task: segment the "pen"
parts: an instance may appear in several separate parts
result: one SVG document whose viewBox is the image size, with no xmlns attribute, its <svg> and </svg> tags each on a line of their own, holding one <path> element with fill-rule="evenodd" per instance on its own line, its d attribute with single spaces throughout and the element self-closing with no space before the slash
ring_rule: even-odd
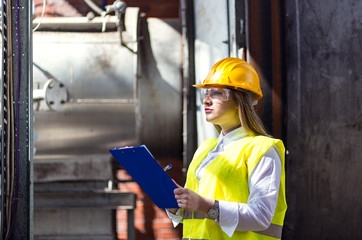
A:
<svg viewBox="0 0 362 240">
<path fill-rule="evenodd" d="M 167 171 L 172 168 L 172 164 L 169 164 L 162 169 L 165 171 Z"/>
</svg>

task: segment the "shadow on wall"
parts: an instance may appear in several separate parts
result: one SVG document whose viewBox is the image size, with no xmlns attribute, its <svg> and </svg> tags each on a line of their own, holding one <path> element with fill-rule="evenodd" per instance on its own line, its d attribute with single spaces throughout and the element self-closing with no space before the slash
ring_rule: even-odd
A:
<svg viewBox="0 0 362 240">
<path fill-rule="evenodd" d="M 180 25 L 179 20 L 162 20 L 153 18 L 141 19 L 141 38 L 139 52 L 139 67 L 138 88 L 140 112 L 140 144 L 145 144 L 162 166 L 168 163 L 172 163 L 174 176 L 170 172 L 170 176 L 181 184 L 184 182 L 180 177 L 182 170 L 182 98 L 181 83 L 182 79 L 181 70 L 181 42 Z M 144 226 L 137 227 L 136 219 L 136 235 L 137 239 L 162 239 L 161 232 L 166 232 L 175 239 L 180 239 L 182 230 L 180 226 L 175 229 L 163 209 L 159 209 L 143 191 L 138 191 L 138 208 L 142 211 L 143 219 L 140 219 Z"/>
<path fill-rule="evenodd" d="M 182 99 L 181 48 L 181 32 L 174 29 L 180 29 L 180 22 L 176 19 L 164 20 L 150 18 L 146 21 L 141 21 L 141 35 L 143 39 L 140 44 L 140 71 L 138 83 L 139 87 L 139 91 L 140 111 L 141 115 L 140 119 L 141 133 L 140 132 L 141 143 L 146 145 L 155 156 L 181 157 L 182 151 Z"/>
</svg>

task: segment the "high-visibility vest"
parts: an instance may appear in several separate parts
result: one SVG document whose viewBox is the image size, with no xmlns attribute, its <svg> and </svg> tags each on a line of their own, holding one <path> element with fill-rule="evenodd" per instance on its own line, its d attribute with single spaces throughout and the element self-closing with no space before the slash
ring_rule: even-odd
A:
<svg viewBox="0 0 362 240">
<path fill-rule="evenodd" d="M 264 239 L 262 240 L 280 239 L 285 215 L 287 207 L 285 195 L 285 180 L 284 159 L 285 151 L 284 146 L 281 140 L 271 138 L 263 136 L 248 136 L 235 142 L 205 168 L 201 181 L 199 182 L 196 177 L 195 172 L 198 166 L 207 155 L 217 144 L 217 139 L 208 140 L 201 145 L 196 152 L 187 172 L 186 188 L 190 189 L 202 196 L 217 200 L 222 200 L 241 203 L 247 203 L 249 195 L 248 180 L 250 174 L 269 148 L 275 146 L 278 151 L 281 158 L 281 166 L 282 166 L 280 187 L 279 189 L 277 206 L 269 228 L 263 231 L 254 232 L 252 231 L 235 231 L 231 238 L 223 232 L 220 226 L 216 224 L 214 219 L 209 219 L 206 214 L 196 211 L 194 212 L 184 211 L 183 228 L 183 239 L 234 239 L 253 240 Z"/>
</svg>

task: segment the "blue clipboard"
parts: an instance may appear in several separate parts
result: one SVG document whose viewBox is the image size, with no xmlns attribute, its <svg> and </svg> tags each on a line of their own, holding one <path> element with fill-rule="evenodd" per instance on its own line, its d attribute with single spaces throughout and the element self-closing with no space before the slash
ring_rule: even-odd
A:
<svg viewBox="0 0 362 240">
<path fill-rule="evenodd" d="M 173 192 L 177 186 L 158 163 L 144 144 L 137 147 L 130 147 L 111 149 L 109 151 L 123 167 L 133 178 L 159 208 L 179 208 Z"/>
</svg>

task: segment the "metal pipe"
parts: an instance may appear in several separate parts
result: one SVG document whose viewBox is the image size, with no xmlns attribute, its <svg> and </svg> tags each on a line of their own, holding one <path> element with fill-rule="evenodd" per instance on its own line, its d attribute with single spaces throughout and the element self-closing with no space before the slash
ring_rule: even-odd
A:
<svg viewBox="0 0 362 240">
<path fill-rule="evenodd" d="M 118 25 L 119 19 L 115 16 L 108 16 L 106 17 L 96 17 L 90 21 L 87 17 L 66 17 L 68 18 L 61 17 L 47 18 L 39 19 L 37 18 L 33 20 L 33 27 L 37 26 L 41 22 L 40 26 L 38 27 L 38 31 L 97 31 L 101 31 L 105 23 L 107 31 L 116 31 Z"/>
</svg>

